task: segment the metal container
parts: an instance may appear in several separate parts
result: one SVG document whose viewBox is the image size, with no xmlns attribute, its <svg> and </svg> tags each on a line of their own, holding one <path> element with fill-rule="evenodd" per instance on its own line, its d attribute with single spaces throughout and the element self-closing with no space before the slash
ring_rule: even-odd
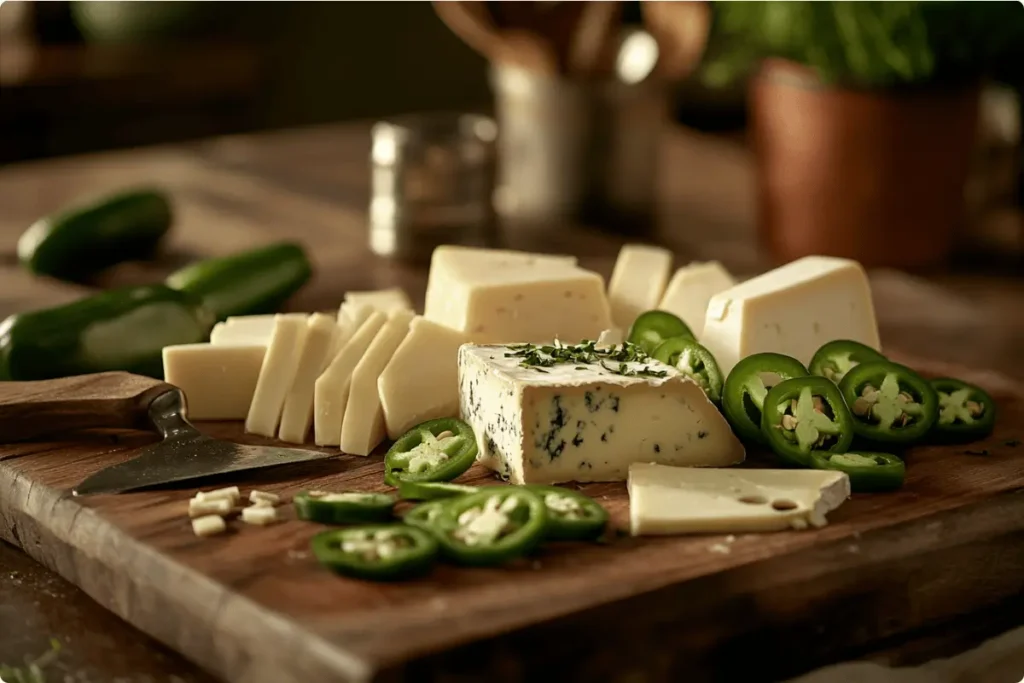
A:
<svg viewBox="0 0 1024 683">
<path fill-rule="evenodd" d="M 493 119 L 475 114 L 428 114 L 403 117 L 377 123 L 372 130 L 372 184 L 369 216 L 371 249 L 377 254 L 412 262 L 427 263 L 434 247 L 446 243 L 488 246 L 498 241 L 494 202 L 497 126 Z"/>
<path fill-rule="evenodd" d="M 667 115 L 668 91 L 656 82 L 645 81 L 635 84 L 616 79 L 602 82 L 568 80 L 496 63 L 491 68 L 491 81 L 495 97 L 499 130 L 499 213 L 510 218 L 532 221 L 572 220 L 626 234 L 642 235 L 651 232 L 654 220 L 660 143 Z"/>
</svg>

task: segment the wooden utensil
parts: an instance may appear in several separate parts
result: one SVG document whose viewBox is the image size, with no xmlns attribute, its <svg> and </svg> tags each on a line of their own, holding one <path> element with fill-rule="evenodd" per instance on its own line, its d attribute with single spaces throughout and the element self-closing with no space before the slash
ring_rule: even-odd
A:
<svg viewBox="0 0 1024 683">
<path fill-rule="evenodd" d="M 178 388 L 161 381 L 120 371 L 32 382 L 0 382 L 0 441 L 9 443 L 62 432 L 101 428 L 154 429 L 163 436 L 161 441 L 145 449 L 132 459 L 104 469 L 88 477 L 74 489 L 76 494 L 113 493 L 162 484 L 185 481 L 220 474 L 331 457 L 323 452 L 285 448 L 247 446 L 206 437 L 184 418 L 184 397 Z"/>
<path fill-rule="evenodd" d="M 448 27 L 471 48 L 493 61 L 511 64 L 530 70 L 554 75 L 559 69 L 558 59 L 548 43 L 529 31 L 509 28 L 507 24 L 500 26 L 488 7 L 489 3 L 477 0 L 460 0 L 450 1 L 434 0 L 433 5 L 437 14 Z"/>
<path fill-rule="evenodd" d="M 641 0 L 641 10 L 645 27 L 658 42 L 660 56 L 654 75 L 669 79 L 681 79 L 691 74 L 698 66 L 707 44 L 711 27 L 711 4 L 703 0 L 665 0 L 661 1 Z"/>
</svg>

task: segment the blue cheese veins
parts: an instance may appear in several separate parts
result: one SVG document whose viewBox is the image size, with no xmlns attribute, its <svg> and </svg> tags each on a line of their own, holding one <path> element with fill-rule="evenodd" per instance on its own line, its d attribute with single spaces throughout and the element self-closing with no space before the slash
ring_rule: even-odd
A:
<svg viewBox="0 0 1024 683">
<path fill-rule="evenodd" d="M 553 484 L 574 481 L 625 481 L 630 463 L 651 462 L 667 465 L 721 467 L 743 462 L 745 449 L 699 386 L 674 368 L 651 359 L 630 344 L 601 349 L 591 342 L 573 346 L 493 345 L 463 345 L 458 360 L 461 415 L 476 431 L 480 462 L 514 484 Z"/>
</svg>

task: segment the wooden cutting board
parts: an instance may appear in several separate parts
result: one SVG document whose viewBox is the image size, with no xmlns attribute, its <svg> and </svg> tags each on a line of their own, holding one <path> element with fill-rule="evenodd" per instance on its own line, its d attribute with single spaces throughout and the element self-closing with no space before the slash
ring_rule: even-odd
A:
<svg viewBox="0 0 1024 683">
<path fill-rule="evenodd" d="M 72 581 L 112 611 L 229 681 L 267 683 L 361 681 L 522 681 L 548 674 L 562 681 L 719 680 L 769 680 L 857 654 L 888 639 L 1024 595 L 1024 393 L 1013 382 L 991 374 L 892 356 L 929 374 L 952 374 L 987 387 L 997 400 L 1000 413 L 995 433 L 983 442 L 963 446 L 921 447 L 909 453 L 907 486 L 892 494 L 855 496 L 830 515 L 830 526 L 811 531 L 640 539 L 622 537 L 608 544 L 565 544 L 547 547 L 539 556 L 499 569 L 465 569 L 442 565 L 421 581 L 387 585 L 343 579 L 321 569 L 307 551 L 308 539 L 323 527 L 295 520 L 289 507 L 281 508 L 287 521 L 264 529 L 232 522 L 226 536 L 203 539 L 194 536 L 185 510 L 195 487 L 82 498 L 69 497 L 67 489 L 98 469 L 126 459 L 155 437 L 137 432 L 96 432 L 65 441 L 0 446 L 0 536 Z M 346 457 L 238 475 L 210 483 L 273 491 L 287 497 L 305 488 L 383 490 L 381 457 Z M 590 484 L 581 488 L 605 504 L 618 528 L 628 528 L 628 502 L 624 484 Z M 266 441 L 242 435 L 240 423 L 200 424 L 210 434 L 255 443 Z M 483 483 L 490 474 L 476 467 L 463 480 Z"/>
</svg>

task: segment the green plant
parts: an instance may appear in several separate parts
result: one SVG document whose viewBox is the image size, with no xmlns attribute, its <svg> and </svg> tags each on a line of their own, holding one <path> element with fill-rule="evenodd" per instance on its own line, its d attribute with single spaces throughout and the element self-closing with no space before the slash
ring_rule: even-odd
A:
<svg viewBox="0 0 1024 683">
<path fill-rule="evenodd" d="M 956 1 L 713 2 L 714 22 L 701 78 L 710 85 L 724 85 L 746 76 L 763 58 L 776 57 L 803 64 L 814 70 L 822 81 L 856 87 L 887 87 L 968 82 L 989 75 L 1019 82 L 1024 58 L 1024 5 L 1008 0 L 986 2 Z"/>
</svg>

